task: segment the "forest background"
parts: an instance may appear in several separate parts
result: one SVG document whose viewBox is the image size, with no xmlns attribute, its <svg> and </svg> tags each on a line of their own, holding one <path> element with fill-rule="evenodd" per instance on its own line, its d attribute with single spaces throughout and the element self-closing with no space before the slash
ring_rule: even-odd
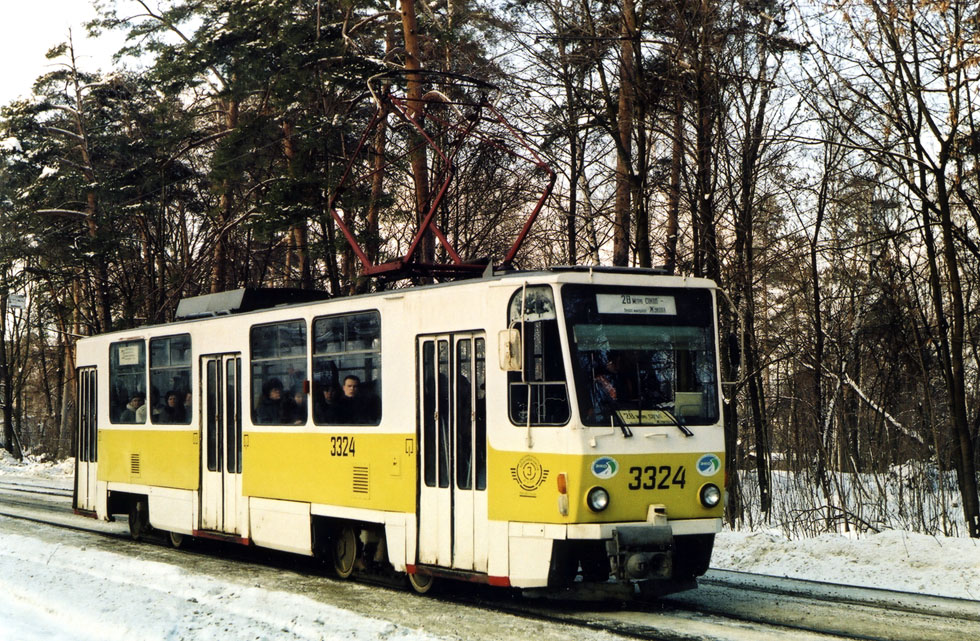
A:
<svg viewBox="0 0 980 641">
<path fill-rule="evenodd" d="M 90 30 L 128 34 L 115 71 L 87 71 L 69 36 L 48 53 L 54 69 L 37 79 L 32 97 L 0 106 L 0 399 L 6 449 L 64 457 L 73 452 L 75 338 L 172 318 L 180 298 L 246 286 L 322 289 L 336 296 L 407 284 L 366 280 L 327 205 L 348 163 L 371 179 L 348 193 L 340 214 L 372 262 L 403 256 L 432 197 L 429 180 L 440 173 L 438 154 L 423 154 L 398 120 L 386 112 L 358 158 L 357 142 L 379 110 L 378 94 L 442 95 L 470 105 L 489 99 L 557 175 L 557 183 L 513 265 L 524 269 L 563 264 L 661 265 L 674 272 L 714 278 L 724 290 L 720 314 L 729 472 L 727 517 L 735 526 L 777 522 L 794 533 L 882 529 L 897 513 L 911 530 L 980 537 L 977 479 L 980 383 L 980 5 L 967 0 L 344 0 L 103 0 Z M 544 185 L 541 169 L 518 161 L 502 144 L 459 147 L 454 180 L 435 217 L 461 256 L 500 260 Z M 805 498 L 780 506 L 773 479 L 791 478 Z M 426 240 L 422 257 L 445 261 L 444 246 Z M 392 160 L 382 173 L 369 164 L 382 157 Z"/>
</svg>

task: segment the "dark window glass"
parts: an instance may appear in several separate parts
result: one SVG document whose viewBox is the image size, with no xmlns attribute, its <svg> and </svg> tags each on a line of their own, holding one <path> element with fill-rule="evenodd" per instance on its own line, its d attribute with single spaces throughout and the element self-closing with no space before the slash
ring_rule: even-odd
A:
<svg viewBox="0 0 980 641">
<path fill-rule="evenodd" d="M 710 291 L 703 289 L 682 289 L 565 285 L 562 290 L 563 305 L 567 322 L 578 404 L 585 425 L 641 424 L 712 424 L 719 420 L 713 303 Z"/>
<path fill-rule="evenodd" d="M 235 361 L 236 384 L 235 393 L 236 426 L 237 448 L 237 459 L 236 473 L 242 473 L 243 460 L 242 451 L 243 446 L 242 409 L 242 359 L 236 356 Z"/>
<path fill-rule="evenodd" d="M 306 326 L 304 321 L 298 320 L 253 327 L 250 334 L 251 357 L 251 376 L 252 422 L 259 425 L 279 425 L 304 424 L 307 419 L 307 404 L 304 384 L 307 379 L 306 338 Z"/>
<path fill-rule="evenodd" d="M 570 412 L 557 315 L 552 289 L 546 285 L 519 289 L 510 300 L 508 324 L 522 331 L 524 372 L 508 372 L 508 386 L 510 417 L 512 422 L 519 425 L 561 425 L 569 420 Z"/>
<path fill-rule="evenodd" d="M 448 340 L 438 340 L 437 413 L 438 437 L 438 485 L 442 488 L 450 487 L 450 469 L 449 464 L 451 423 L 452 417 L 450 409 L 450 349 Z"/>
<path fill-rule="evenodd" d="M 240 359 L 236 358 L 229 358 L 226 362 L 225 380 L 226 384 L 225 401 L 226 409 L 225 420 L 226 442 L 226 470 L 230 473 L 241 473 L 241 421 L 240 412 L 241 406 L 239 389 Z"/>
<path fill-rule="evenodd" d="M 117 342 L 110 345 L 109 373 L 110 419 L 111 423 L 145 424 L 147 415 L 146 392 L 146 346 L 143 340 Z"/>
<path fill-rule="evenodd" d="M 97 462 L 97 443 L 96 370 L 92 368 L 78 369 L 78 406 L 79 410 L 78 439 L 78 459 L 83 462 Z"/>
<path fill-rule="evenodd" d="M 207 465 L 209 471 L 219 471 L 219 459 L 221 414 L 219 370 L 217 360 L 211 359 L 207 361 L 206 402 L 206 415 Z"/>
<path fill-rule="evenodd" d="M 190 424 L 192 407 L 191 397 L 191 336 L 185 335 L 156 338 L 150 340 L 150 383 L 149 410 L 152 422 L 159 424 Z"/>
<path fill-rule="evenodd" d="M 423 383 L 422 415 L 424 464 L 424 482 L 429 487 L 435 487 L 436 481 L 435 463 L 436 459 L 436 405 L 435 348 L 434 341 L 427 341 L 423 342 L 422 357 Z"/>
<path fill-rule="evenodd" d="M 486 484 L 486 356 L 485 339 L 478 337 L 475 341 L 475 379 L 476 383 L 475 390 L 475 445 L 476 475 L 475 484 L 477 490 L 486 490 Z"/>
<path fill-rule="evenodd" d="M 381 421 L 381 338 L 380 315 L 374 311 L 314 319 L 313 327 L 314 346 L 313 363 L 313 397 L 314 423 L 321 425 L 377 425 Z"/>
<path fill-rule="evenodd" d="M 470 339 L 462 339 L 457 342 L 457 346 L 456 409 L 456 486 L 461 489 L 472 489 L 473 437 L 473 408 L 472 395 L 473 391 L 472 378 L 472 348 Z"/>
</svg>

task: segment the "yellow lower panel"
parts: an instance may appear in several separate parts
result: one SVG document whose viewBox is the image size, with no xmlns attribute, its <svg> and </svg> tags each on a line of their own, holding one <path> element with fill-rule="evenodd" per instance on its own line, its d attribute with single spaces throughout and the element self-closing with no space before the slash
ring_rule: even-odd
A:
<svg viewBox="0 0 980 641">
<path fill-rule="evenodd" d="M 664 504 L 669 519 L 711 518 L 724 516 L 722 504 L 712 509 L 703 508 L 699 500 L 699 492 L 705 483 L 713 483 L 724 490 L 724 455 L 720 452 L 665 454 L 570 455 L 499 451 L 491 448 L 488 454 L 489 485 L 490 489 L 489 516 L 490 520 L 554 523 L 574 523 L 636 521 L 646 520 L 649 505 Z M 609 491 L 609 506 L 600 513 L 591 512 L 586 503 L 587 492 L 597 485 Z M 563 516 L 559 510 L 558 475 L 566 475 L 568 498 L 568 516 Z"/>
<path fill-rule="evenodd" d="M 354 433 L 343 434 L 251 432 L 245 434 L 243 453 L 243 493 L 247 496 L 282 499 L 386 511 L 415 512 L 416 473 L 415 438 L 409 435 Z"/>
<path fill-rule="evenodd" d="M 113 430 L 98 431 L 98 480 L 103 481 L 129 483 L 183 489 L 197 489 L 199 485 L 199 448 L 196 431 L 156 430 Z"/>
</svg>

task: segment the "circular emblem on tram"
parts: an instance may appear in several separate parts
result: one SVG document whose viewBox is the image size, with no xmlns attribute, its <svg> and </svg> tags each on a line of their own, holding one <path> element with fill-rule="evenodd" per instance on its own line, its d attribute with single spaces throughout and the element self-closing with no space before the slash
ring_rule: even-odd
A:
<svg viewBox="0 0 980 641">
<path fill-rule="evenodd" d="M 696 463 L 696 470 L 703 476 L 711 476 L 717 473 L 721 468 L 721 461 L 719 457 L 712 453 L 708 453 L 701 456 Z"/>
<path fill-rule="evenodd" d="M 600 479 L 609 479 L 614 477 L 618 471 L 618 464 L 616 460 L 610 457 L 606 457 L 605 456 L 594 460 L 591 466 L 591 470 L 594 476 Z"/>
<path fill-rule="evenodd" d="M 527 455 L 520 459 L 516 466 L 510 469 L 512 476 L 522 490 L 530 492 L 536 490 L 548 478 L 548 470 L 543 469 L 541 463 L 533 456 Z"/>
</svg>

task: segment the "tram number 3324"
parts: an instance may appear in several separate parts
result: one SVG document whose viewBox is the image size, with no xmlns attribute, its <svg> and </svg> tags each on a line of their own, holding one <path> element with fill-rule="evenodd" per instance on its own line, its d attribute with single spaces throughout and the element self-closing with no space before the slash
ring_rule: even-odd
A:
<svg viewBox="0 0 980 641">
<path fill-rule="evenodd" d="M 686 471 L 684 466 L 679 466 L 676 470 L 671 466 L 649 466 L 643 467 L 635 466 L 629 468 L 629 473 L 633 479 L 627 487 L 632 490 L 644 489 L 649 490 L 654 489 L 667 490 L 675 486 L 683 489 L 686 483 Z"/>
<path fill-rule="evenodd" d="M 343 436 L 341 437 L 330 437 L 330 455 L 343 457 L 355 455 L 355 441 L 354 437 Z"/>
</svg>

